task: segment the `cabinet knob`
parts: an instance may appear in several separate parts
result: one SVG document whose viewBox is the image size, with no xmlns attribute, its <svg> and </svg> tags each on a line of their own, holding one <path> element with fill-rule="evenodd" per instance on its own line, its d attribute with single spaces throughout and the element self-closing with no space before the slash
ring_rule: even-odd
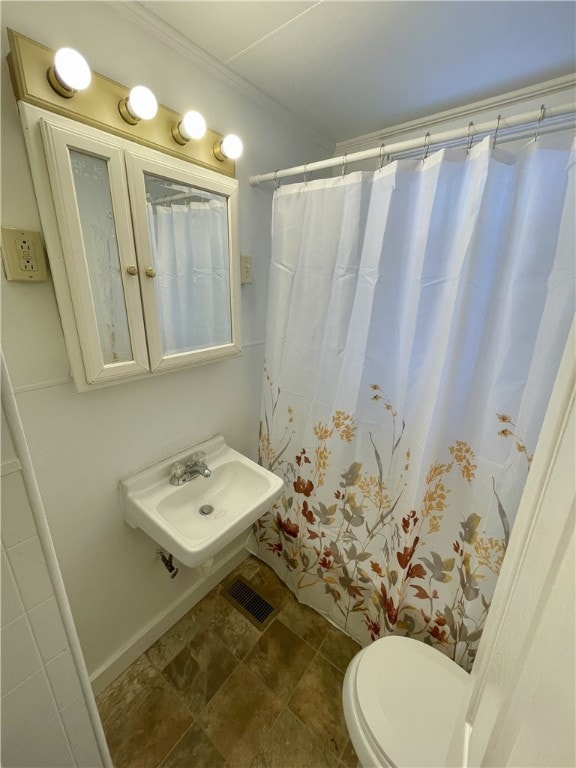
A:
<svg viewBox="0 0 576 768">
<path fill-rule="evenodd" d="M 156 275 L 156 270 L 152 267 L 148 267 L 145 271 L 146 275 L 151 278 L 154 278 Z"/>
<path fill-rule="evenodd" d="M 127 267 L 127 270 L 126 270 L 129 275 L 137 275 L 138 273 L 138 269 L 136 265 L 131 265 Z"/>
</svg>

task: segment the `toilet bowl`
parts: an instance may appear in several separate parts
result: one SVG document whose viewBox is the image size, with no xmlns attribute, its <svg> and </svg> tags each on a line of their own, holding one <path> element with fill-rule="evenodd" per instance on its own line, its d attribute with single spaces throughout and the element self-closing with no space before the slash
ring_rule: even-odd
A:
<svg viewBox="0 0 576 768">
<path fill-rule="evenodd" d="M 355 655 L 346 672 L 343 690 L 344 713 L 349 734 L 362 768 L 434 768 L 447 765 L 447 757 L 455 729 L 464 729 L 465 706 L 471 691 L 470 675 L 439 651 L 419 641 L 405 637 L 389 636 L 378 640 Z"/>
</svg>

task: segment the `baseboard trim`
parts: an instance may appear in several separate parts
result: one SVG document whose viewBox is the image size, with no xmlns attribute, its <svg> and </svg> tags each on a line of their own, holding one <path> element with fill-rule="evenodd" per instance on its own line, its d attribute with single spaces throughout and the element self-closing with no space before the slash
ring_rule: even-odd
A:
<svg viewBox="0 0 576 768">
<path fill-rule="evenodd" d="M 106 662 L 90 675 L 90 681 L 95 697 L 100 693 L 121 674 L 144 652 L 233 570 L 238 564 L 250 554 L 244 547 L 245 535 L 241 541 L 224 555 L 221 562 L 210 576 L 203 578 L 193 586 L 183 595 L 137 634 L 132 639 L 130 643 L 121 648 Z"/>
</svg>

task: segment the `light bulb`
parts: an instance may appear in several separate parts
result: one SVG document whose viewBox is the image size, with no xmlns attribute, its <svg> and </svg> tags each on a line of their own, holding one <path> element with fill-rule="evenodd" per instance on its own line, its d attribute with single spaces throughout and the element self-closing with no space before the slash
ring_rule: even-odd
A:
<svg viewBox="0 0 576 768">
<path fill-rule="evenodd" d="M 191 139 L 197 140 L 202 139 L 206 132 L 206 123 L 204 118 L 199 112 L 193 111 L 189 111 L 183 116 L 182 120 L 174 123 L 171 130 L 174 140 L 179 144 L 183 146 Z"/>
<path fill-rule="evenodd" d="M 66 47 L 58 50 L 55 55 L 54 60 L 54 66 L 49 69 L 47 73 L 48 80 L 55 91 L 66 98 L 71 98 L 75 92 L 86 89 L 90 85 L 91 79 L 91 72 L 88 64 L 84 57 L 77 51 L 71 48 Z"/>
<path fill-rule="evenodd" d="M 217 159 L 222 161 L 225 159 L 237 160 L 241 155 L 243 150 L 243 144 L 239 137 L 233 134 L 228 134 L 218 143 L 214 146 L 214 153 Z"/>
<path fill-rule="evenodd" d="M 127 122 L 134 125 L 142 119 L 147 120 L 151 119 L 156 115 L 158 108 L 158 104 L 156 98 L 150 89 L 145 86 L 139 85 L 132 88 L 127 99 L 122 100 L 119 104 L 119 108 L 123 118 Z"/>
<path fill-rule="evenodd" d="M 185 114 L 181 123 L 180 124 L 180 131 L 183 137 L 188 140 L 192 139 L 199 140 L 205 135 L 207 126 L 204 118 L 198 111 L 190 111 Z"/>
<path fill-rule="evenodd" d="M 156 98 L 150 89 L 145 86 L 138 85 L 131 89 L 127 102 L 127 107 L 134 117 L 141 119 L 148 120 L 154 118 L 157 112 L 158 106 Z"/>
</svg>

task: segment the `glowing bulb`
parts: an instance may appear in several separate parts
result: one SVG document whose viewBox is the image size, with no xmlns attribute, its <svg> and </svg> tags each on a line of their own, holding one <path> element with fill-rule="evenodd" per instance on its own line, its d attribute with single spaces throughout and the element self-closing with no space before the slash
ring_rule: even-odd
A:
<svg viewBox="0 0 576 768">
<path fill-rule="evenodd" d="M 151 119 L 156 115 L 158 108 L 158 104 L 156 98 L 150 89 L 144 86 L 139 85 L 132 88 L 127 99 L 122 100 L 119 104 L 119 109 L 122 116 L 126 122 L 134 125 L 142 119 L 147 120 Z"/>
<path fill-rule="evenodd" d="M 231 134 L 225 136 L 222 142 L 221 149 L 223 155 L 228 158 L 233 160 L 238 159 L 241 155 L 243 150 L 243 146 L 242 142 L 238 136 Z"/>
<path fill-rule="evenodd" d="M 54 66 L 49 69 L 47 74 L 49 82 L 54 90 L 61 95 L 67 98 L 72 97 L 75 92 L 86 89 L 90 85 L 91 79 L 91 71 L 84 57 L 78 52 L 71 48 L 66 47 L 58 50 L 55 55 L 54 60 Z"/>
<path fill-rule="evenodd" d="M 243 146 L 242 142 L 238 136 L 231 134 L 224 137 L 214 148 L 214 153 L 218 160 L 228 159 L 235 160 L 241 156 L 243 150 Z"/>
<path fill-rule="evenodd" d="M 179 126 L 180 133 L 184 139 L 188 140 L 192 139 L 199 140 L 205 135 L 207 127 L 204 117 L 198 111 L 189 111 L 184 116 Z"/>
<path fill-rule="evenodd" d="M 158 106 L 156 98 L 150 89 L 145 86 L 138 85 L 131 89 L 127 103 L 128 110 L 137 118 L 147 120 L 154 118 L 157 112 Z"/>
</svg>

